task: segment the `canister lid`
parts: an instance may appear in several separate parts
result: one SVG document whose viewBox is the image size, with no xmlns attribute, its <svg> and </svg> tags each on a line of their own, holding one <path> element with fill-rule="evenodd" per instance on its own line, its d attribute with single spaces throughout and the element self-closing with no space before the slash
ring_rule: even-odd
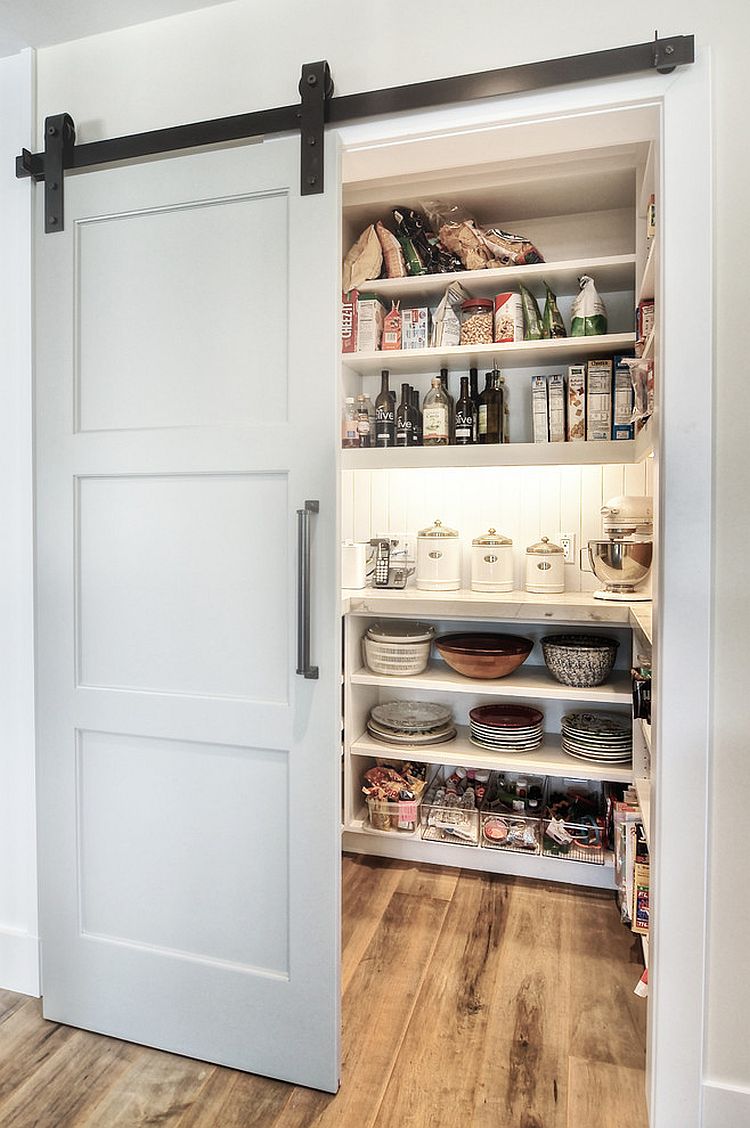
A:
<svg viewBox="0 0 750 1128">
<path fill-rule="evenodd" d="M 399 643 L 413 643 L 428 642 L 434 637 L 435 631 L 434 627 L 425 623 L 410 621 L 383 622 L 374 622 L 368 629 L 367 637 L 373 641 L 384 643 L 392 642 Z"/>
<path fill-rule="evenodd" d="M 495 529 L 491 527 L 488 532 L 473 539 L 472 544 L 478 546 L 509 546 L 513 543 L 511 539 L 501 534 L 498 534 Z"/>
<path fill-rule="evenodd" d="M 541 541 L 529 546 L 526 550 L 528 554 L 551 555 L 552 554 L 563 554 L 563 548 L 550 542 L 548 537 L 544 536 Z"/>
<path fill-rule="evenodd" d="M 479 310 L 492 310 L 493 306 L 493 303 L 491 299 L 476 298 L 470 298 L 462 302 L 461 307 L 462 311 Z"/>
<path fill-rule="evenodd" d="M 459 535 L 456 530 L 443 526 L 441 521 L 436 519 L 433 526 L 420 530 L 418 534 L 419 537 L 450 538 L 455 538 Z"/>
</svg>

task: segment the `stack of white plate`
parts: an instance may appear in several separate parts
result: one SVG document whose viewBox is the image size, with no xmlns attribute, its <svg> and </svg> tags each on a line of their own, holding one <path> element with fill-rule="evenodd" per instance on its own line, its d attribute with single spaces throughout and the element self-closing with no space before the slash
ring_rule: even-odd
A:
<svg viewBox="0 0 750 1128">
<path fill-rule="evenodd" d="M 453 740 L 456 735 L 452 709 L 441 704 L 418 701 L 396 701 L 375 706 L 371 711 L 367 724 L 368 733 L 377 740 L 399 747 L 419 747 L 444 743 Z"/>
<path fill-rule="evenodd" d="M 562 737 L 561 742 L 563 750 L 570 755 L 583 760 L 601 763 L 628 763 L 632 757 L 632 730 L 630 717 L 620 713 L 596 712 L 578 712 L 566 714 L 562 719 L 561 729 Z"/>
<path fill-rule="evenodd" d="M 469 714 L 470 724 L 470 741 L 480 747 L 497 751 L 507 751 L 520 752 L 529 751 L 539 747 L 543 739 L 543 714 L 540 710 L 526 706 L 511 704 L 492 704 L 472 709 Z"/>
</svg>

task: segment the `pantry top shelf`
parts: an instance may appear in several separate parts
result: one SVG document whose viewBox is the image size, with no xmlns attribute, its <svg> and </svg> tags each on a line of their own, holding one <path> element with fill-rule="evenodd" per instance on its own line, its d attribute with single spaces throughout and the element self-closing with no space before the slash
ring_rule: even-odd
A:
<svg viewBox="0 0 750 1128">
<path fill-rule="evenodd" d="M 634 254 L 620 255 L 481 270 L 366 281 L 360 288 L 361 292 L 376 294 L 385 300 L 400 300 L 404 306 L 417 305 L 421 302 L 436 303 L 451 282 L 458 281 L 471 296 L 491 296 L 517 287 L 520 282 L 528 286 L 546 281 L 557 294 L 573 295 L 579 290 L 578 278 L 584 273 L 593 276 L 598 290 L 602 292 L 620 291 L 634 288 L 636 258 Z"/>
<path fill-rule="evenodd" d="M 496 359 L 499 365 L 513 368 L 572 363 L 584 358 L 610 355 L 620 352 L 632 352 L 635 342 L 635 333 L 629 332 L 592 336 L 526 341 L 510 343 L 401 350 L 382 350 L 342 354 L 342 363 L 364 376 L 388 369 L 400 374 L 423 373 L 446 367 L 453 371 L 467 371 L 469 367 L 480 367 Z"/>
</svg>

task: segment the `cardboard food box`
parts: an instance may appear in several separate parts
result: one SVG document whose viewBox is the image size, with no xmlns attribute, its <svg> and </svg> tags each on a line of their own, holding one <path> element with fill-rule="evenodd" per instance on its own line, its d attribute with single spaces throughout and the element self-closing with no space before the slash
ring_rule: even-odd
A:
<svg viewBox="0 0 750 1128">
<path fill-rule="evenodd" d="M 391 310 L 385 315 L 383 327 L 382 340 L 382 350 L 397 350 L 401 349 L 402 334 L 401 323 L 401 313 L 398 302 L 392 302 Z"/>
<path fill-rule="evenodd" d="M 359 295 L 359 291 L 355 289 L 348 292 L 342 292 L 341 332 L 342 348 L 342 353 L 352 353 L 357 351 L 357 303 Z"/>
<path fill-rule="evenodd" d="M 357 303 L 357 352 L 378 351 L 381 346 L 385 310 L 383 305 L 377 297 L 371 294 L 360 294 Z"/>
<path fill-rule="evenodd" d="M 430 312 L 428 307 L 416 307 L 401 311 L 402 349 L 417 349 L 426 348 L 429 342 Z"/>
<path fill-rule="evenodd" d="M 545 376 L 532 376 L 532 404 L 533 438 L 534 443 L 545 443 L 549 441 L 549 417 L 547 380 Z"/>
<path fill-rule="evenodd" d="M 639 340 L 646 340 L 653 330 L 655 322 L 655 303 L 653 299 L 641 301 L 638 307 L 636 315 L 636 335 Z"/>
<path fill-rule="evenodd" d="M 589 360 L 587 366 L 586 413 L 587 420 L 586 437 L 588 441 L 601 441 L 610 440 L 612 424 L 612 383 L 613 363 L 611 359 Z"/>
<path fill-rule="evenodd" d="M 628 440 L 635 437 L 635 426 L 632 418 L 634 399 L 634 392 L 633 383 L 629 366 L 622 363 L 623 358 L 618 356 L 614 358 L 613 391 L 613 402 L 612 406 L 613 416 L 611 436 L 613 440 Z"/>
<path fill-rule="evenodd" d="M 549 442 L 564 442 L 566 438 L 566 399 L 564 377 L 560 374 L 548 376 Z"/>
<path fill-rule="evenodd" d="M 567 394 L 567 441 L 584 441 L 586 437 L 586 415 L 585 411 L 586 393 L 586 365 L 570 365 L 568 369 Z"/>
</svg>

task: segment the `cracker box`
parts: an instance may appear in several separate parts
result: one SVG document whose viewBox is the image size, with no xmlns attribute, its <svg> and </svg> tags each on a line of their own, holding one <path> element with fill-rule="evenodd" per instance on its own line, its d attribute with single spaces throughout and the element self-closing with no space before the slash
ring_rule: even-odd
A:
<svg viewBox="0 0 750 1128">
<path fill-rule="evenodd" d="M 568 367 L 567 392 L 567 441 L 582 441 L 586 439 L 586 416 L 585 412 L 586 390 L 586 365 L 572 365 Z"/>
<path fill-rule="evenodd" d="M 416 307 L 401 311 L 402 349 L 417 349 L 426 348 L 429 342 L 430 312 L 428 307 Z"/>
<path fill-rule="evenodd" d="M 385 312 L 383 305 L 377 297 L 371 294 L 360 294 L 357 303 L 357 352 L 375 351 L 380 350 Z"/>
<path fill-rule="evenodd" d="M 401 341 L 402 337 L 401 328 L 401 313 L 398 302 L 392 302 L 391 310 L 385 315 L 383 327 L 382 342 L 382 350 L 397 350 L 401 349 Z"/>
<path fill-rule="evenodd" d="M 634 398 L 633 383 L 629 366 L 623 363 L 623 358 L 618 356 L 614 358 L 613 392 L 612 410 L 613 414 L 611 436 L 613 440 L 627 440 L 635 437 L 635 429 L 632 417 Z"/>
<path fill-rule="evenodd" d="M 342 348 L 342 353 L 352 353 L 357 351 L 357 304 L 359 292 L 355 289 L 348 292 L 342 292 L 341 332 Z"/>
<path fill-rule="evenodd" d="M 610 440 L 612 424 L 612 383 L 613 363 L 610 358 L 600 360 L 589 360 L 587 366 L 586 411 L 587 422 L 586 437 L 588 441 L 597 441 Z"/>
<path fill-rule="evenodd" d="M 549 441 L 549 427 L 548 394 L 547 380 L 545 376 L 532 376 L 532 404 L 533 438 L 534 443 L 545 443 Z"/>
<path fill-rule="evenodd" d="M 641 301 L 636 312 L 636 327 L 637 339 L 645 341 L 649 336 L 653 330 L 655 321 L 655 303 L 653 299 Z"/>
<path fill-rule="evenodd" d="M 562 375 L 550 375 L 548 381 L 549 442 L 564 442 L 566 437 L 565 413 L 566 401 L 564 379 Z"/>
</svg>

